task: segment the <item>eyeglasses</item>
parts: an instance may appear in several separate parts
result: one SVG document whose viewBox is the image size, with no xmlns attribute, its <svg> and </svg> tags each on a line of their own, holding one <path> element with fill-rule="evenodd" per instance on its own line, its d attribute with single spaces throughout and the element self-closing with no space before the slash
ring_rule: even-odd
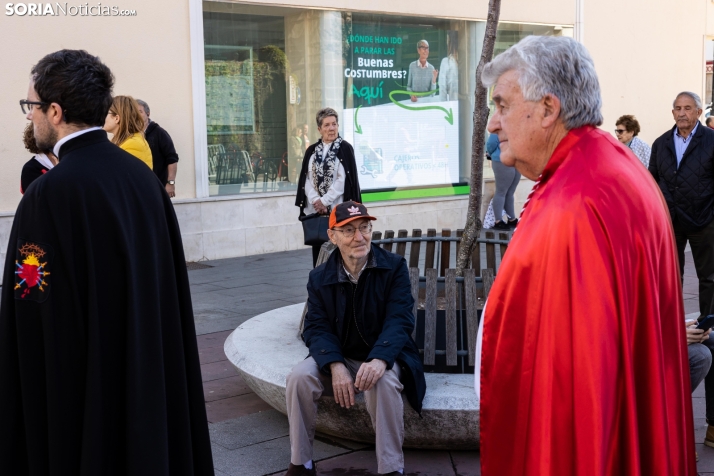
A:
<svg viewBox="0 0 714 476">
<path fill-rule="evenodd" d="M 426 50 L 430 49 L 429 46 L 420 46 L 417 48 L 422 49 L 428 49 Z"/>
<path fill-rule="evenodd" d="M 47 106 L 50 104 L 49 103 L 38 101 L 21 100 L 19 101 L 23 114 L 25 114 L 26 115 L 33 111 L 34 107 L 33 108 L 34 105 L 43 106 Z"/>
<path fill-rule="evenodd" d="M 626 132 L 628 132 L 624 129 L 616 129 L 615 132 L 617 135 L 620 135 Z"/>
<path fill-rule="evenodd" d="M 338 231 L 342 233 L 345 238 L 351 238 L 355 236 L 356 228 L 352 226 L 340 229 L 333 229 L 333 231 Z M 359 228 L 360 233 L 365 237 L 369 236 L 372 230 L 372 226 L 371 222 L 367 222 L 369 223 L 362 224 Z"/>
</svg>

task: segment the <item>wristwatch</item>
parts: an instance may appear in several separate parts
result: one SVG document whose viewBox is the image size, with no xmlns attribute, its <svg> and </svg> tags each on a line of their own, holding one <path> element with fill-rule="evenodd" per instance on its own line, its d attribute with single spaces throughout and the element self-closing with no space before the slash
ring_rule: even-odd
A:
<svg viewBox="0 0 714 476">
<path fill-rule="evenodd" d="M 169 180 L 166 182 L 170 185 L 175 185 L 175 180 Z"/>
</svg>

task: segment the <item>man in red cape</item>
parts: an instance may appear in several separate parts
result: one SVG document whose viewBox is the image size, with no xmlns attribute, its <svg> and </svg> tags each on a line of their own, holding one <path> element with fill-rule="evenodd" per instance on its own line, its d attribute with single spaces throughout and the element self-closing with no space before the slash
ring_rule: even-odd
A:
<svg viewBox="0 0 714 476">
<path fill-rule="evenodd" d="M 492 86 L 496 110 L 488 129 L 499 136 L 502 163 L 516 167 L 524 176 L 536 181 L 488 299 L 479 335 L 481 362 L 476 371 L 481 401 L 481 463 L 484 476 L 538 475 L 661 476 L 696 475 L 694 438 L 682 295 L 676 251 L 667 208 L 658 187 L 633 154 L 607 134 L 594 127 L 602 123 L 600 90 L 592 59 L 584 47 L 568 37 L 529 37 L 494 59 L 483 71 L 484 86 Z"/>
</svg>

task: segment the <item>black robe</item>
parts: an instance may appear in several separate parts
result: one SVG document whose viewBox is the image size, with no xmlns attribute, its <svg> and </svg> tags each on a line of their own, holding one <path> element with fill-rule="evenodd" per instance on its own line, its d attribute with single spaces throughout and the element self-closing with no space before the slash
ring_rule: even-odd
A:
<svg viewBox="0 0 714 476">
<path fill-rule="evenodd" d="M 60 150 L 60 164 L 30 185 L 19 205 L 12 228 L 4 271 L 0 312 L 0 475 L 213 475 L 213 468 L 188 278 L 178 223 L 171 203 L 160 181 L 141 161 L 109 142 L 105 131 L 90 131 L 65 143 Z"/>
<path fill-rule="evenodd" d="M 336 155 L 345 169 L 346 175 L 344 194 L 344 201 L 351 201 L 362 202 L 361 191 L 359 184 L 358 174 L 353 147 L 347 141 L 343 140 Z M 305 184 L 307 177 L 309 160 L 313 153 L 318 143 L 316 142 L 307 149 L 303 158 L 301 170 L 298 182 L 298 187 L 295 204 L 302 211 L 307 204 L 305 189 Z"/>
<path fill-rule="evenodd" d="M 32 182 L 49 171 L 50 170 L 33 157 L 29 161 L 24 164 L 21 173 L 21 183 L 20 190 L 23 195 Z"/>
</svg>

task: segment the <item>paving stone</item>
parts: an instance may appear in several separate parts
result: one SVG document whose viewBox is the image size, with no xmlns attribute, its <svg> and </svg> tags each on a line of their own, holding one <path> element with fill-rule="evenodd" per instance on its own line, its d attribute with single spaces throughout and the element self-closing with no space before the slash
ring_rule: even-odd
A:
<svg viewBox="0 0 714 476">
<path fill-rule="evenodd" d="M 232 397 L 252 393 L 252 391 L 245 383 L 240 375 L 236 376 L 204 382 L 203 386 L 204 390 L 204 398 L 206 402 L 210 402 Z"/>
<path fill-rule="evenodd" d="M 481 476 L 480 461 L 480 454 L 476 451 L 452 451 L 450 453 L 452 461 L 456 471 L 456 476 Z"/>
<path fill-rule="evenodd" d="M 703 443 L 706 435 L 707 427 L 706 418 L 702 417 L 697 419 L 695 412 L 694 424 L 695 438 L 695 443 L 699 444 Z"/>
<path fill-rule="evenodd" d="M 289 427 L 287 417 L 276 410 L 269 410 L 209 425 L 211 441 L 228 449 L 234 449 L 252 445 L 277 438 L 289 435 Z"/>
<path fill-rule="evenodd" d="M 222 332 L 211 333 L 199 336 L 197 336 L 197 342 L 199 350 L 204 348 L 211 347 L 218 347 L 223 348 L 225 341 L 231 333 L 233 331 L 220 331 Z"/>
<path fill-rule="evenodd" d="M 714 472 L 714 449 L 699 443 L 695 445 L 695 446 L 700 458 L 697 467 L 698 471 L 703 472 Z"/>
<path fill-rule="evenodd" d="M 231 476 L 254 476 L 269 474 L 277 472 L 284 472 L 287 468 L 290 461 L 290 448 L 289 437 L 285 436 L 258 444 L 230 450 L 216 444 L 212 444 L 215 467 L 219 470 Z M 316 441 L 314 447 L 314 456 L 317 461 L 344 453 L 345 449 L 329 445 Z"/>
<path fill-rule="evenodd" d="M 226 360 L 226 357 L 222 347 L 215 346 L 214 347 L 199 348 L 199 358 L 201 364 L 206 364 L 215 362 L 223 360 Z"/>
<path fill-rule="evenodd" d="M 454 466 L 448 451 L 404 450 L 406 468 L 405 469 L 408 475 L 449 476 L 455 476 Z"/>
<path fill-rule="evenodd" d="M 226 318 L 209 320 L 209 319 L 195 322 L 196 332 L 199 335 L 228 331 L 229 334 L 244 322 L 253 317 L 265 311 L 252 311 L 248 313 L 240 315 L 236 315 Z M 289 305 L 285 303 L 281 305 Z"/>
<path fill-rule="evenodd" d="M 219 290 L 223 289 L 219 286 L 211 284 L 191 284 L 191 294 L 193 295 Z"/>
<path fill-rule="evenodd" d="M 322 461 L 318 461 L 317 466 L 319 476 L 343 476 L 347 475 L 354 476 L 368 476 L 377 475 L 377 465 L 376 456 L 373 450 L 371 451 L 358 451 L 349 453 Z"/>
<path fill-rule="evenodd" d="M 215 362 L 201 365 L 201 369 L 203 381 L 204 382 L 238 375 L 238 373 L 233 365 L 229 361 L 225 360 L 223 361 Z"/>
<path fill-rule="evenodd" d="M 216 423 L 264 411 L 272 410 L 273 408 L 254 393 L 253 392 L 242 395 L 223 399 L 210 402 L 206 402 L 206 409 L 208 421 L 212 423 Z"/>
<path fill-rule="evenodd" d="M 361 476 L 376 476 L 378 472 L 376 456 L 373 450 L 367 451 L 357 451 L 323 461 L 318 461 L 318 475 L 323 476 L 342 476 L 346 475 Z M 432 476 L 456 476 L 449 452 L 444 451 L 410 450 L 405 450 L 405 472 L 409 475 Z"/>
</svg>

